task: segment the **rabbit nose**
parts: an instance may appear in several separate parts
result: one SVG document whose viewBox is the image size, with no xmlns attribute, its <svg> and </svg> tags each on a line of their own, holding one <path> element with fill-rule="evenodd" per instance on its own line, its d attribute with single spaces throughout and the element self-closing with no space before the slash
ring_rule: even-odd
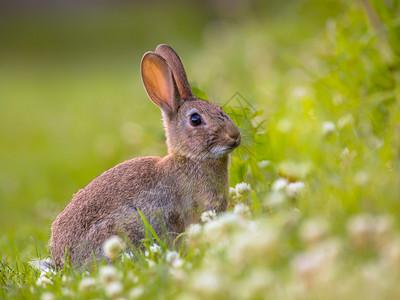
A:
<svg viewBox="0 0 400 300">
<path fill-rule="evenodd" d="M 240 132 L 233 132 L 235 133 L 230 133 L 229 136 L 231 139 L 236 140 L 239 138 L 240 138 Z"/>
<path fill-rule="evenodd" d="M 231 131 L 228 134 L 231 139 L 236 140 L 240 139 L 241 135 L 240 131 L 236 126 L 232 126 L 234 127 L 231 127 L 229 131 Z"/>
<path fill-rule="evenodd" d="M 237 131 L 233 132 L 229 134 L 229 138 L 230 138 L 234 141 L 232 142 L 233 146 L 238 146 L 240 144 L 241 140 L 241 136 L 240 131 Z"/>
</svg>

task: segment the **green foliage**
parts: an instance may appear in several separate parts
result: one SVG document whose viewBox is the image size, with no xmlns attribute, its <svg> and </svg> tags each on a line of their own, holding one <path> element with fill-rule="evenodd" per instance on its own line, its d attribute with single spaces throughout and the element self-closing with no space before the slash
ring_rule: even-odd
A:
<svg viewBox="0 0 400 300">
<path fill-rule="evenodd" d="M 206 93 L 192 84 L 191 85 L 191 86 L 193 93 L 195 97 L 200 99 L 207 100 L 207 98 Z"/>
<path fill-rule="evenodd" d="M 263 9 L 223 17 L 223 22 L 211 22 L 203 28 L 204 38 L 184 63 L 203 90 L 193 87 L 196 97 L 219 103 L 241 129 L 243 143 L 230 157 L 230 206 L 227 213 L 219 216 L 208 214 L 200 224 L 192 226 L 180 236 L 184 242 L 169 249 L 151 227 L 144 215 L 140 212 L 147 235 L 143 249 L 137 249 L 132 255 L 120 254 L 113 264 L 114 277 L 107 283 L 104 278 L 105 261 L 97 262 L 89 274 L 70 267 L 55 274 L 43 274 L 28 263 L 34 257 L 42 258 L 46 252 L 50 222 L 68 201 L 71 194 L 103 170 L 132 155 L 165 155 L 164 139 L 157 107 L 150 108 L 150 101 L 135 100 L 135 107 L 131 106 L 131 91 L 118 89 L 132 84 L 132 78 L 126 78 L 136 64 L 125 70 L 126 56 L 104 63 L 94 57 L 69 64 L 68 60 L 57 62 L 64 73 L 56 76 L 45 65 L 38 70 L 27 56 L 16 57 L 27 62 L 14 69 L 2 61 L 0 88 L 1 98 L 10 100 L 0 102 L 0 122 L 13 122 L 13 128 L 0 133 L 4 169 L 0 171 L 2 205 L 15 211 L 1 220 L 7 233 L 0 239 L 0 297 L 26 299 L 50 296 L 66 298 L 133 298 L 264 299 L 399 298 L 400 237 L 398 216 L 400 209 L 400 4 L 396 1 L 309 1 L 291 2 L 276 11 L 272 4 Z M 146 99 L 142 88 L 138 83 L 135 87 L 135 97 Z M 23 73 L 29 78 L 21 89 L 18 75 Z M 93 278 L 93 285 L 85 288 L 83 278 Z M 121 291 L 111 289 L 110 282 L 122 284 Z M 35 236 L 34 242 L 28 242 L 27 236 Z M 98 62 L 102 71 L 93 68 Z M 114 72 L 115 78 L 103 74 Z M 34 103 L 20 99 L 36 99 Z M 85 68 L 73 69 L 83 63 Z"/>
<path fill-rule="evenodd" d="M 138 212 L 141 218 L 143 223 L 143 227 L 145 228 L 146 237 L 146 241 L 150 241 L 151 242 L 154 240 L 159 245 L 163 246 L 163 248 L 166 248 L 164 241 L 162 241 L 145 217 L 142 212 L 138 209 Z"/>
</svg>

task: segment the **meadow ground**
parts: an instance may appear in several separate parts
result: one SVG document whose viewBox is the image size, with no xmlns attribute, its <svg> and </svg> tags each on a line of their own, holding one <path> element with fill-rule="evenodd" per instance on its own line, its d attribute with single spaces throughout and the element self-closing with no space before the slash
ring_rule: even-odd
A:
<svg viewBox="0 0 400 300">
<path fill-rule="evenodd" d="M 231 8 L 197 2 L 153 5 L 139 2 L 133 6 L 62 12 L 57 14 L 7 14 L 0 17 L 0 225 L 0 297 L 31 299 L 77 298 L 188 299 L 287 299 L 354 299 L 398 299 L 400 295 L 400 223 L 400 3 L 396 1 L 311 1 L 288 1 L 284 6 L 260 1 L 238 2 Z M 121 252 L 111 267 L 100 261 L 87 273 L 72 268 L 54 272 L 41 272 L 30 265 L 30 260 L 47 256 L 51 223 L 75 192 L 103 171 L 130 157 L 167 154 L 159 109 L 148 100 L 140 80 L 139 67 L 141 56 L 161 43 L 171 44 L 181 56 L 192 84 L 199 89 L 198 94 L 222 105 L 242 130 L 243 144 L 230 158 L 230 210 L 223 215 L 204 214 L 200 223 L 190 228 L 176 246 L 170 249 L 149 229 L 144 251 Z M 116 255 L 123 243 L 115 239 L 110 255 Z"/>
</svg>

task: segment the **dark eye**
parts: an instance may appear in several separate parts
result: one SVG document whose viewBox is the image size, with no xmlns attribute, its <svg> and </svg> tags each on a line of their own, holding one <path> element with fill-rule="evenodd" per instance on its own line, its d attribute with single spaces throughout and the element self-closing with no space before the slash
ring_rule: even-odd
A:
<svg viewBox="0 0 400 300">
<path fill-rule="evenodd" d="M 193 126 L 197 126 L 201 124 L 202 122 L 201 116 L 199 114 L 195 113 L 190 116 L 190 121 Z"/>
</svg>

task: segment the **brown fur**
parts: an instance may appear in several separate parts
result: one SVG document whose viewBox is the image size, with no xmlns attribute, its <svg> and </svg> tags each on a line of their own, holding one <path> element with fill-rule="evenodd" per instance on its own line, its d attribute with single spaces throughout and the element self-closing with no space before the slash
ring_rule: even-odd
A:
<svg viewBox="0 0 400 300">
<path fill-rule="evenodd" d="M 166 157 L 144 157 L 132 159 L 122 163 L 103 173 L 75 195 L 71 201 L 53 223 L 50 246 L 56 265 L 61 268 L 67 248 L 73 265 L 81 265 L 89 261 L 94 253 L 97 258 L 105 258 L 102 248 L 104 241 L 112 235 L 122 234 L 138 247 L 145 235 L 138 209 L 143 213 L 157 233 L 170 240 L 183 231 L 192 223 L 197 222 L 202 212 L 208 210 L 224 211 L 227 206 L 228 180 L 228 153 L 240 144 L 240 132 L 230 119 L 219 106 L 193 97 L 184 69 L 178 56 L 169 46 L 160 45 L 155 52 L 147 52 L 142 59 L 142 78 L 149 97 L 162 109 L 169 153 Z M 203 122 L 201 126 L 192 126 L 189 119 L 193 112 L 200 114 Z"/>
</svg>

